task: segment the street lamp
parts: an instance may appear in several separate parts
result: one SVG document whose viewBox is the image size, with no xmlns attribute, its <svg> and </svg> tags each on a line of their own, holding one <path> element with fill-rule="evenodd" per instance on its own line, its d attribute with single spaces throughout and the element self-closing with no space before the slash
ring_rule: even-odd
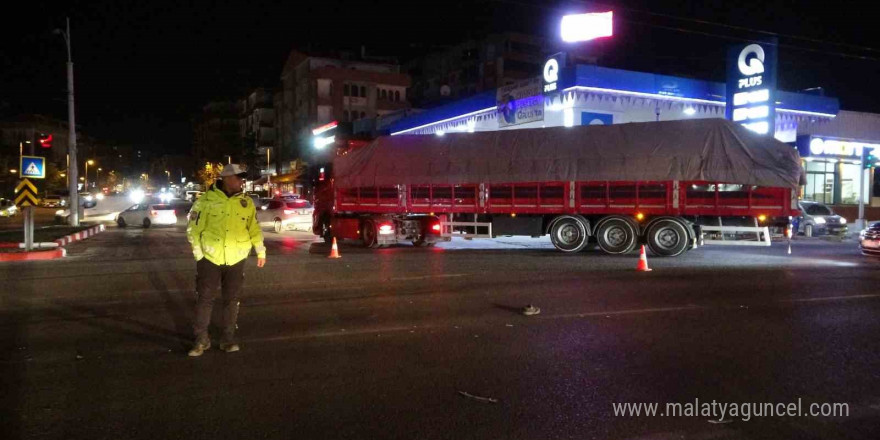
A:
<svg viewBox="0 0 880 440">
<path fill-rule="evenodd" d="M 63 36 L 66 44 L 68 56 L 67 67 L 68 109 L 68 124 L 69 128 L 68 143 L 68 151 L 70 163 L 77 164 L 76 149 L 76 136 L 74 102 L 74 89 L 73 66 L 71 48 L 71 38 L 69 18 L 66 18 L 66 31 L 61 29 L 55 29 L 54 34 Z M 74 207 L 79 206 L 78 200 L 77 183 L 77 171 L 75 166 L 69 169 L 71 177 L 68 182 L 68 186 L 70 201 L 69 206 Z M 71 226 L 79 226 L 79 209 L 71 209 L 69 220 Z"/>
<path fill-rule="evenodd" d="M 271 167 L 270 156 L 271 148 L 267 147 L 266 149 L 267 161 L 267 187 L 269 192 L 271 192 L 271 174 L 272 176 Z"/>
<path fill-rule="evenodd" d="M 102 170 L 103 169 L 99 167 L 97 170 L 95 182 L 95 185 L 100 185 L 100 173 Z"/>
<path fill-rule="evenodd" d="M 85 181 L 84 190 L 88 192 L 88 179 L 87 181 L 88 173 L 88 166 L 90 165 L 94 165 L 94 160 L 87 160 L 85 166 L 85 176 L 84 183 Z"/>
<path fill-rule="evenodd" d="M 165 172 L 167 176 L 167 180 L 170 185 L 171 182 L 170 172 L 169 170 L 165 170 Z"/>
</svg>

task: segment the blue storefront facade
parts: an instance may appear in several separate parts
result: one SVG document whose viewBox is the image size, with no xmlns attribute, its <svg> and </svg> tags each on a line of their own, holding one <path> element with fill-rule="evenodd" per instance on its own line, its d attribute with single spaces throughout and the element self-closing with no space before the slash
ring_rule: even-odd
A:
<svg viewBox="0 0 880 440">
<path fill-rule="evenodd" d="M 602 67 L 593 65 L 576 65 L 560 69 L 553 93 L 543 95 L 543 118 L 512 125 L 506 120 L 499 121 L 499 109 L 505 105 L 497 91 L 488 91 L 463 100 L 427 110 L 393 122 L 387 128 L 389 135 L 442 135 L 446 133 L 536 128 L 562 126 L 629 123 L 697 118 L 725 118 L 726 87 L 724 83 Z M 841 111 L 837 98 L 805 93 L 775 91 L 775 138 L 794 146 L 806 136 L 833 138 L 880 146 L 880 115 Z M 858 171 L 851 157 L 813 157 L 807 148 L 802 154 L 808 175 L 808 185 L 804 187 L 803 197 L 837 205 L 853 205 L 857 203 Z M 872 197 L 874 177 L 867 173 L 867 202 L 880 206 L 880 197 Z M 861 130 L 849 129 L 857 125 Z M 829 180 L 832 186 L 824 187 Z"/>
</svg>

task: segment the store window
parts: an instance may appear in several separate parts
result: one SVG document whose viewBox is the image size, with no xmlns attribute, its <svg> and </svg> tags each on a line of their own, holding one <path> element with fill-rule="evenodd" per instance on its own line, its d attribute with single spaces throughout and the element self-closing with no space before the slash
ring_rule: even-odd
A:
<svg viewBox="0 0 880 440">
<path fill-rule="evenodd" d="M 399 91 L 395 91 L 395 100 L 396 102 L 400 102 L 400 93 Z"/>
<path fill-rule="evenodd" d="M 841 198 L 840 203 L 845 204 L 858 204 L 860 188 L 859 179 L 862 172 L 861 164 L 851 164 L 843 163 L 841 166 L 841 177 L 840 181 L 841 191 Z M 869 195 L 867 189 L 871 187 L 868 173 L 864 173 L 865 177 L 865 202 L 870 203 Z"/>
<path fill-rule="evenodd" d="M 365 86 L 360 86 L 360 96 L 362 97 L 366 97 L 366 90 Z"/>
<path fill-rule="evenodd" d="M 344 85 L 343 94 L 345 96 L 350 96 L 350 86 L 347 84 Z"/>
<path fill-rule="evenodd" d="M 806 162 L 807 182 L 804 191 L 804 200 L 816 201 L 829 204 L 833 204 L 834 184 L 834 172 L 835 162 L 814 160 Z"/>
</svg>

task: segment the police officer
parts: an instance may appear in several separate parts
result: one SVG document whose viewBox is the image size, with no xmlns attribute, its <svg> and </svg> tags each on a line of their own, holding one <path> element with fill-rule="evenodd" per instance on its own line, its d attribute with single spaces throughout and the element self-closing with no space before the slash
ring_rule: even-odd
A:
<svg viewBox="0 0 880 440">
<path fill-rule="evenodd" d="M 256 210 L 251 198 L 242 193 L 246 171 L 238 164 L 225 165 L 220 175 L 221 180 L 199 198 L 191 209 L 187 230 L 187 238 L 192 246 L 193 254 L 197 262 L 197 277 L 196 282 L 197 298 L 194 323 L 195 343 L 188 355 L 193 357 L 202 355 L 212 345 L 207 331 L 211 320 L 213 303 L 218 290 L 222 290 L 223 312 L 223 334 L 218 348 L 226 352 L 237 352 L 240 348 L 234 338 L 239 307 L 239 298 L 243 286 L 245 262 L 253 246 L 257 254 L 257 267 L 263 267 L 267 258 L 261 230 L 256 219 Z"/>
</svg>

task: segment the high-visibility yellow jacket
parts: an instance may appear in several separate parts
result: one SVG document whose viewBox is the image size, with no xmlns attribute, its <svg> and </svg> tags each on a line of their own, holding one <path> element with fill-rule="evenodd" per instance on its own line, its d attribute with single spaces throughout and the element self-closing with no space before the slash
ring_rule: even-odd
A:
<svg viewBox="0 0 880 440">
<path fill-rule="evenodd" d="M 265 258 L 266 252 L 262 232 L 256 219 L 256 210 L 251 198 L 241 193 L 228 196 L 221 190 L 215 187 L 206 192 L 196 201 L 191 210 L 187 230 L 187 237 L 192 246 L 193 254 L 197 261 L 204 257 L 216 265 L 233 265 L 247 258 L 253 246 L 259 258 Z"/>
</svg>

